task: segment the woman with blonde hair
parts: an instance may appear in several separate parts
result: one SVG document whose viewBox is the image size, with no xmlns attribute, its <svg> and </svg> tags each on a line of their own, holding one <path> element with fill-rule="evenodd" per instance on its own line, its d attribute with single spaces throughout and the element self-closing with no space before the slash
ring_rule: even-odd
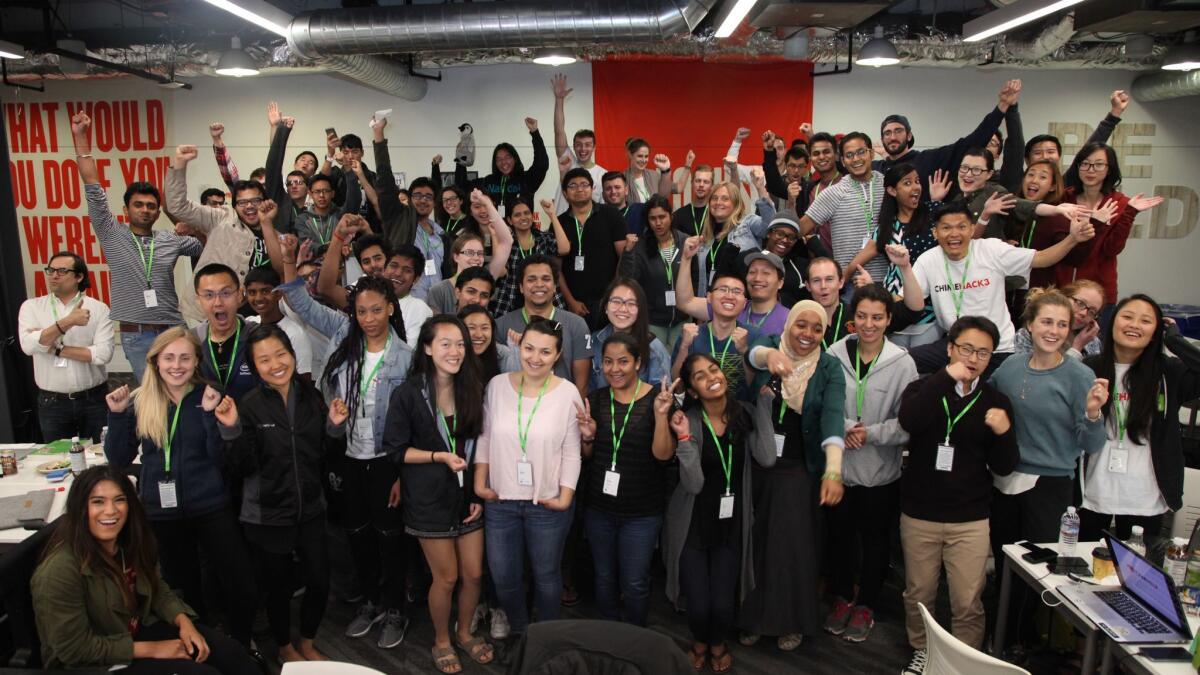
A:
<svg viewBox="0 0 1200 675">
<path fill-rule="evenodd" d="M 234 638 L 249 648 L 255 596 L 254 575 L 223 474 L 222 441 L 212 412 L 220 401 L 220 393 L 205 384 L 199 375 L 200 345 L 194 334 L 181 325 L 164 331 L 151 343 L 141 386 L 131 391 L 126 384 L 107 395 L 109 411 L 105 453 L 110 465 L 126 469 L 141 455 L 141 467 L 137 483 L 139 496 L 160 549 L 163 574 L 169 586 L 182 590 L 184 599 L 208 624 L 199 560 L 203 559 L 221 572 L 229 630 Z"/>
<path fill-rule="evenodd" d="M 1097 320 L 1102 307 L 1105 295 L 1104 288 L 1097 282 L 1087 279 L 1079 279 L 1063 287 L 1060 292 L 1069 299 L 1072 307 L 1069 339 L 1063 343 L 1066 353 L 1073 358 L 1080 360 L 1087 356 L 1099 356 L 1101 349 L 1100 326 Z M 1017 333 L 1014 340 L 1014 352 L 1027 353 L 1033 351 L 1032 339 L 1028 328 L 1022 327 Z M 1036 289 L 1027 295 L 1027 302 L 1036 297 Z"/>
<path fill-rule="evenodd" d="M 767 227 L 776 214 L 766 188 L 765 175 L 759 170 L 753 172 L 756 190 L 759 196 L 755 204 L 748 204 L 740 184 L 731 181 L 723 182 L 715 186 L 710 197 L 701 233 L 701 249 L 698 257 L 700 287 L 696 289 L 697 295 L 706 293 L 709 282 L 719 273 L 730 273 L 740 278 L 745 276 L 741 258 L 742 252 L 759 249 Z"/>
</svg>

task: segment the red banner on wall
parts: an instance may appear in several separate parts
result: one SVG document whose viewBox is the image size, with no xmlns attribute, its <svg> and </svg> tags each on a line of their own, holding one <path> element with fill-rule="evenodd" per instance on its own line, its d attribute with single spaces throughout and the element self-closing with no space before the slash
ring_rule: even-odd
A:
<svg viewBox="0 0 1200 675">
<path fill-rule="evenodd" d="M 650 144 L 652 153 L 666 153 L 675 168 L 683 165 L 688 149 L 696 151 L 696 164 L 720 165 L 739 126 L 751 128 L 751 137 L 744 142 L 741 164 L 761 163 L 761 133 L 769 128 L 789 142 L 798 135 L 799 124 L 812 120 L 813 98 L 812 67 L 807 62 L 780 62 L 745 64 L 715 63 L 696 61 L 599 61 L 592 65 L 595 132 L 598 141 L 597 162 L 610 169 L 623 170 L 629 165 L 623 144 L 629 137 L 642 137 Z"/>
</svg>

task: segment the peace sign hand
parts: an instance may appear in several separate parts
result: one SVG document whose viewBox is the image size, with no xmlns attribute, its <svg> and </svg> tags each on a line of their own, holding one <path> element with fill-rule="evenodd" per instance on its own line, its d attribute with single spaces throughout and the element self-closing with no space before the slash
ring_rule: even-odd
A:
<svg viewBox="0 0 1200 675">
<path fill-rule="evenodd" d="M 574 404 L 577 411 L 577 420 L 582 440 L 587 441 L 594 440 L 597 432 L 597 423 L 591 415 L 590 408 L 590 401 L 584 398 L 584 407 L 580 407 L 579 404 Z"/>
<path fill-rule="evenodd" d="M 675 402 L 673 391 L 677 387 L 681 380 L 677 379 L 673 382 L 669 382 L 669 378 L 664 376 L 662 380 L 660 392 L 656 395 L 654 403 L 654 410 L 656 417 L 661 417 L 665 418 L 670 413 Z"/>
</svg>

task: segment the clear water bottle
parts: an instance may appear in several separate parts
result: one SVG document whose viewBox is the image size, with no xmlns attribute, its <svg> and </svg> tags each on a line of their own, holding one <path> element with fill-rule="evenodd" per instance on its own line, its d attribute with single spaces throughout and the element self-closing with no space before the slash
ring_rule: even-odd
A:
<svg viewBox="0 0 1200 675">
<path fill-rule="evenodd" d="M 1074 506 L 1069 506 L 1061 519 L 1058 546 L 1059 555 L 1065 557 L 1074 556 L 1080 529 L 1080 519 Z"/>
<path fill-rule="evenodd" d="M 72 437 L 72 444 L 69 451 L 70 468 L 72 472 L 77 474 L 83 472 L 87 467 L 85 449 L 78 436 Z"/>
<path fill-rule="evenodd" d="M 1177 588 L 1182 588 L 1184 584 L 1188 562 L 1188 539 L 1179 537 L 1181 538 L 1174 538 L 1168 547 L 1166 555 L 1166 570 L 1171 577 Z"/>
<path fill-rule="evenodd" d="M 1144 540 L 1144 529 L 1140 526 L 1132 526 L 1130 540 L 1126 542 L 1127 546 L 1143 556 L 1146 556 L 1146 548 Z"/>
</svg>

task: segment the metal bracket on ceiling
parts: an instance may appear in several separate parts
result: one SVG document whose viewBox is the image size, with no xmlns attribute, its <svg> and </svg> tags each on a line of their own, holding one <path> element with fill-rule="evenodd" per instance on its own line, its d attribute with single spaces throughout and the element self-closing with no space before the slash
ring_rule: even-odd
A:
<svg viewBox="0 0 1200 675">
<path fill-rule="evenodd" d="M 437 76 L 418 72 L 415 69 L 415 56 L 410 54 L 407 58 L 408 72 L 412 76 L 440 82 L 442 81 L 442 74 L 439 69 Z"/>
<path fill-rule="evenodd" d="M 2 74 L 2 80 L 4 85 L 7 86 L 39 92 L 44 92 L 45 90 L 44 79 L 43 84 L 36 86 L 28 85 L 9 80 L 6 64 L 7 59 L 0 59 L 0 74 Z"/>
<path fill-rule="evenodd" d="M 848 32 L 847 68 L 842 69 L 835 59 L 834 68 L 835 69 L 821 72 L 813 72 L 812 77 L 842 74 L 847 74 L 852 72 L 853 62 L 854 30 L 852 27 Z"/>
</svg>

